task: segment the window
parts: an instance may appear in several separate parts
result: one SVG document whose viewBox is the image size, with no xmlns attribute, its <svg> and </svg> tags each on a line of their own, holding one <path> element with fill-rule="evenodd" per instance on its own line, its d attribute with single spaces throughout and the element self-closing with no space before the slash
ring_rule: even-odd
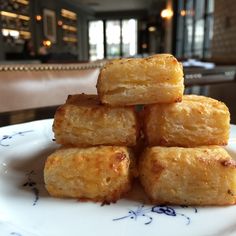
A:
<svg viewBox="0 0 236 236">
<path fill-rule="evenodd" d="M 203 56 L 203 52 L 204 36 L 204 20 L 205 2 L 203 1 L 196 1 L 195 4 L 195 20 L 194 39 L 194 43 L 193 52 L 193 56 L 200 58 L 204 57 Z"/>
<path fill-rule="evenodd" d="M 121 28 L 120 21 L 118 20 L 114 21 L 107 21 L 106 24 L 106 46 L 107 58 L 112 58 L 119 57 L 121 53 Z"/>
<path fill-rule="evenodd" d="M 189 57 L 206 58 L 211 56 L 211 43 L 213 35 L 213 18 L 214 4 L 214 0 L 204 0 L 200 1 L 194 0 L 179 0 L 178 3 L 177 31 L 176 39 L 176 57 Z"/>
<path fill-rule="evenodd" d="M 128 19 L 130 20 L 122 20 L 122 56 L 126 57 L 133 56 L 137 54 L 137 20 L 133 19 Z"/>
<path fill-rule="evenodd" d="M 101 21 L 90 21 L 89 24 L 89 46 L 90 44 L 89 50 L 90 60 L 95 61 L 93 60 L 103 59 L 104 57 L 104 51 L 103 30 L 104 32 L 103 26 L 103 22 Z"/>
<path fill-rule="evenodd" d="M 94 60 L 106 58 L 128 57 L 133 56 L 137 54 L 137 19 L 123 19 L 123 20 L 89 21 L 89 54 L 90 60 Z"/>
<path fill-rule="evenodd" d="M 184 17 L 186 13 L 184 9 L 184 0 L 179 0 L 178 3 L 178 11 L 177 24 L 178 28 L 176 38 L 176 55 L 177 57 L 181 57 L 183 53 L 183 45 L 184 35 L 183 37 L 184 31 Z"/>
<path fill-rule="evenodd" d="M 192 49 L 193 31 L 193 0 L 187 0 L 186 3 L 185 18 L 185 22 L 184 29 L 185 27 L 184 40 L 184 56 L 187 57 L 191 57 L 192 55 Z"/>
<path fill-rule="evenodd" d="M 207 58 L 211 57 L 211 44 L 213 36 L 213 25 L 214 17 L 213 19 L 214 5 L 214 0 L 208 0 L 207 2 L 206 19 L 206 25 L 205 38 L 204 53 L 204 57 Z"/>
</svg>

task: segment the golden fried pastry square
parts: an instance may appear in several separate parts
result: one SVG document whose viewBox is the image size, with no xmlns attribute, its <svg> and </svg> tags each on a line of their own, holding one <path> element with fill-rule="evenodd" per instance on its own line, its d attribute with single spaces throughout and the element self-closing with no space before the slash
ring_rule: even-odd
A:
<svg viewBox="0 0 236 236">
<path fill-rule="evenodd" d="M 150 146 L 154 146 L 158 145 L 165 146 L 176 146 L 191 147 L 205 145 L 226 145 L 229 137 L 230 121 L 230 114 L 227 106 L 223 103 L 208 97 L 193 95 L 184 95 L 182 102 L 171 104 L 157 104 L 146 106 L 144 110 L 144 119 L 143 123 L 145 136 Z"/>
<path fill-rule="evenodd" d="M 46 188 L 51 196 L 58 197 L 68 197 L 81 199 L 86 199 L 94 201 L 100 201 L 113 202 L 119 199 L 121 195 L 129 190 L 131 186 L 132 178 L 135 173 L 135 165 L 132 152 L 127 147 L 109 146 L 97 146 L 99 147 L 79 148 L 62 148 L 57 150 L 48 157 L 44 169 L 44 179 Z"/>
<path fill-rule="evenodd" d="M 65 145 L 72 145 L 80 147 L 103 145 L 133 146 L 135 145 L 139 133 L 138 124 L 134 107 L 111 107 L 100 104 L 97 95 L 89 95 L 82 94 L 78 95 L 73 95 L 68 97 L 66 104 L 62 105 L 56 112 L 54 119 L 53 129 L 57 143 Z"/>
<path fill-rule="evenodd" d="M 98 78 L 97 87 L 98 94 L 102 103 L 115 106 L 120 105 L 134 105 L 141 104 L 164 103 L 171 103 L 181 101 L 184 89 L 183 80 L 183 72 L 182 65 L 178 62 L 176 58 L 169 54 L 159 54 L 145 58 L 118 59 L 108 62 L 101 70 Z"/>
<path fill-rule="evenodd" d="M 159 204 L 196 205 L 230 205 L 236 203 L 236 161 L 233 160 L 223 147 L 216 146 L 205 146 L 193 148 L 171 147 L 157 147 L 147 148 L 142 155 L 139 164 L 139 176 L 146 193 L 153 202 Z"/>
</svg>

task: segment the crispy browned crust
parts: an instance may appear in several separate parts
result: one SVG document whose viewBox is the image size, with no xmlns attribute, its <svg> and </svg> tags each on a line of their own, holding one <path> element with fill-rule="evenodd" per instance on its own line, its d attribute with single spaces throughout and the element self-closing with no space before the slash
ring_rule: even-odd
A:
<svg viewBox="0 0 236 236">
<path fill-rule="evenodd" d="M 114 202 L 121 198 L 122 195 L 129 191 L 132 185 L 133 177 L 137 175 L 136 164 L 131 150 L 125 147 L 109 146 L 98 146 L 100 147 L 82 148 L 74 148 L 64 147 L 51 154 L 48 158 L 45 165 L 44 172 L 45 186 L 51 196 L 65 198 L 65 197 L 76 198 L 82 200 L 89 200 L 97 202 Z"/>
<path fill-rule="evenodd" d="M 142 59 L 138 58 L 113 60 L 109 62 L 101 69 L 96 86 L 98 92 L 99 98 L 103 104 L 108 104 L 114 106 L 122 105 L 123 106 L 143 104 L 164 103 L 170 103 L 182 101 L 183 89 L 184 91 L 183 78 L 183 72 L 182 65 L 178 62 L 176 58 L 169 54 L 158 54 Z"/>
<path fill-rule="evenodd" d="M 195 147 L 205 145 L 227 145 L 229 137 L 230 119 L 230 114 L 227 106 L 223 103 L 208 97 L 193 95 L 183 95 L 183 102 L 172 104 L 154 104 L 145 106 L 144 113 L 144 123 L 143 128 L 145 136 L 149 146 L 164 146 Z"/>
<path fill-rule="evenodd" d="M 56 142 L 63 145 L 71 145 L 79 147 L 85 147 L 101 145 L 133 146 L 135 146 L 140 133 L 139 123 L 133 106 L 129 107 L 115 107 L 105 106 L 101 104 L 96 95 L 89 95 L 81 94 L 79 95 L 73 95 L 69 96 L 66 103 L 57 109 L 54 119 L 53 128 L 55 136 Z"/>
<path fill-rule="evenodd" d="M 221 147 L 217 146 L 203 146 L 205 147 L 190 148 L 168 147 L 157 147 L 147 148 L 142 155 L 139 161 L 139 177 L 146 193 L 149 197 L 152 203 L 159 204 L 188 205 L 231 205 L 236 204 L 236 161 L 232 159 L 228 153 Z"/>
</svg>

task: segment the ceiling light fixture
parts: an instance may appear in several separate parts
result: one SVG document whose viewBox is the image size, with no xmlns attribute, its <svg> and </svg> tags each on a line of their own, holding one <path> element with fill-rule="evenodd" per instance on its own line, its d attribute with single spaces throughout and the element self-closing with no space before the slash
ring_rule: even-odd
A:
<svg viewBox="0 0 236 236">
<path fill-rule="evenodd" d="M 149 28 L 148 26 L 148 31 L 151 32 L 155 32 L 156 31 L 156 27 L 154 26 L 150 26 Z"/>
<path fill-rule="evenodd" d="M 185 10 L 181 10 L 180 14 L 181 16 L 185 16 L 186 15 L 186 11 Z"/>
<path fill-rule="evenodd" d="M 45 40 L 44 39 L 43 44 L 45 47 L 50 47 L 52 43 L 51 42 L 50 40 Z"/>
<path fill-rule="evenodd" d="M 147 49 L 147 44 L 145 43 L 142 44 L 142 49 Z"/>
<path fill-rule="evenodd" d="M 36 21 L 41 21 L 42 20 L 42 16 L 40 15 L 36 15 L 35 17 Z"/>
<path fill-rule="evenodd" d="M 170 9 L 163 9 L 161 12 L 161 17 L 163 18 L 170 19 L 173 15 L 173 11 Z"/>
<path fill-rule="evenodd" d="M 60 20 L 58 20 L 58 26 L 62 26 L 63 24 L 64 23 Z"/>
</svg>

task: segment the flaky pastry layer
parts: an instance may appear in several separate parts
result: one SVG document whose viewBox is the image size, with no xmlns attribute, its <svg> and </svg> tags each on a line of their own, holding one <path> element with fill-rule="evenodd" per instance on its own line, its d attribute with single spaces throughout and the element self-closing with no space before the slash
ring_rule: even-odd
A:
<svg viewBox="0 0 236 236">
<path fill-rule="evenodd" d="M 138 124 L 134 107 L 111 107 L 100 104 L 97 95 L 89 95 L 81 94 L 70 96 L 65 104 L 57 109 L 54 119 L 53 129 L 57 143 L 65 145 L 71 145 L 81 147 L 101 145 L 135 146 L 139 131 Z"/>
<path fill-rule="evenodd" d="M 176 146 L 191 147 L 205 145 L 226 145 L 229 137 L 230 119 L 230 114 L 227 106 L 223 103 L 208 97 L 193 95 L 184 95 L 182 102 L 173 104 L 155 104 L 146 106 L 144 110 L 144 121 L 143 123 L 145 136 L 150 146 L 160 145 L 163 146 Z"/>
<path fill-rule="evenodd" d="M 119 199 L 123 193 L 127 192 L 130 188 L 133 175 L 135 171 L 134 161 L 132 151 L 125 147 L 107 146 L 98 146 L 100 147 L 80 148 L 69 148 L 64 147 L 56 151 L 49 156 L 45 164 L 44 173 L 45 186 L 51 196 L 58 197 L 69 197 L 81 199 L 87 199 L 95 201 L 100 201 L 113 202 Z"/>
<path fill-rule="evenodd" d="M 121 59 L 110 61 L 101 69 L 97 84 L 98 94 L 102 103 L 116 106 L 121 105 L 150 104 L 151 103 L 170 103 L 180 101 L 181 102 L 184 88 L 183 81 L 183 71 L 182 66 L 171 54 L 159 54 L 145 58 Z"/>
<path fill-rule="evenodd" d="M 191 148 L 171 147 L 157 147 L 147 148 L 142 155 L 139 164 L 139 173 L 141 182 L 148 196 L 154 203 L 161 204 L 192 205 L 230 205 L 236 203 L 236 163 L 224 149 L 224 148 L 217 146 L 206 146 L 204 147 Z"/>
</svg>

